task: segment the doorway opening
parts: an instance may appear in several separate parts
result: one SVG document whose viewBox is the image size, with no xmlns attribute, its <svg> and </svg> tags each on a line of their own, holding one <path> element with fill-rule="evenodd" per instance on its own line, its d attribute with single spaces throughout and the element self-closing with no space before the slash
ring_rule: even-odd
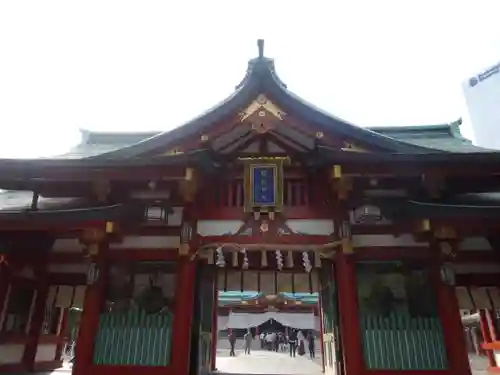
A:
<svg viewBox="0 0 500 375">
<path fill-rule="evenodd" d="M 217 370 L 221 373 L 270 374 L 318 374 L 322 373 L 321 335 L 320 330 L 318 301 L 319 297 L 318 293 L 289 293 L 267 294 L 256 291 L 220 291 L 218 295 L 218 315 Z"/>
<path fill-rule="evenodd" d="M 324 267 L 308 272 L 237 271 L 219 270 L 216 302 L 217 319 L 216 368 L 219 373 L 270 374 L 319 374 L 323 373 L 340 374 L 339 369 L 340 332 L 338 328 L 337 294 L 333 277 L 333 264 L 325 263 Z M 257 281 L 250 283 L 254 276 Z M 258 275 L 246 275 L 253 272 Z M 251 289 L 248 286 L 259 286 Z M 289 280 L 288 284 L 282 280 Z"/>
</svg>

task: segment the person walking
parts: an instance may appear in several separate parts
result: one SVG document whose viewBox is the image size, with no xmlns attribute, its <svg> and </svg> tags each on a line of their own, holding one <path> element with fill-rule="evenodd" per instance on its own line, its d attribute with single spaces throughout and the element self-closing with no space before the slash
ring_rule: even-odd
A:
<svg viewBox="0 0 500 375">
<path fill-rule="evenodd" d="M 284 334 L 280 332 L 278 338 L 279 353 L 280 352 L 284 352 L 285 342 L 285 338 Z"/>
<path fill-rule="evenodd" d="M 315 339 L 314 335 L 312 331 L 309 331 L 308 336 L 307 334 L 308 347 L 311 360 L 315 358 Z"/>
<path fill-rule="evenodd" d="M 232 331 L 231 331 L 228 336 L 228 338 L 230 345 L 230 351 L 229 355 L 231 356 L 235 356 L 235 350 L 236 336 L 234 332 Z"/>
<path fill-rule="evenodd" d="M 265 333 L 261 333 L 260 336 L 260 345 L 261 349 L 264 349 L 265 339 Z"/>
<path fill-rule="evenodd" d="M 250 354 L 252 341 L 253 339 L 251 332 L 248 329 L 244 336 L 245 354 L 251 355 Z"/>
<path fill-rule="evenodd" d="M 289 337 L 289 341 L 290 357 L 296 357 L 297 341 L 297 333 L 295 329 L 293 329 L 290 334 Z"/>
</svg>

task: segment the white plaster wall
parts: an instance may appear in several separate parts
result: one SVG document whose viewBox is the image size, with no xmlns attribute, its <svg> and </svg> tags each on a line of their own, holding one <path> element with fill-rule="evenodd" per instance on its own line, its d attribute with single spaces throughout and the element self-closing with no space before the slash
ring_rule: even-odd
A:
<svg viewBox="0 0 500 375">
<path fill-rule="evenodd" d="M 0 364 L 12 364 L 21 363 L 24 352 L 25 346 L 24 344 L 4 344 L 0 346 Z"/>
<path fill-rule="evenodd" d="M 79 241 L 77 238 L 65 238 L 61 239 L 57 239 L 54 244 L 51 250 L 53 252 L 71 253 L 75 253 L 82 252 L 83 250 L 83 246 Z"/>
<path fill-rule="evenodd" d="M 167 214 L 166 220 L 165 222 L 161 222 L 162 226 L 173 227 L 177 227 L 181 226 L 182 222 L 183 212 L 183 207 L 172 207 L 172 213 Z M 152 219 L 150 221 L 149 217 L 153 218 L 156 217 L 161 217 L 163 209 L 159 207 L 149 207 L 148 209 L 147 216 L 148 218 L 144 225 L 158 225 L 158 220 Z"/>
<path fill-rule="evenodd" d="M 450 265 L 456 274 L 477 274 L 481 273 L 485 274 L 498 273 L 500 274 L 500 265 L 496 264 L 488 263 L 470 263 L 458 264 L 450 263 Z"/>
<path fill-rule="evenodd" d="M 331 235 L 334 231 L 334 224 L 333 220 L 319 220 L 297 219 L 290 219 L 285 222 L 288 227 L 294 232 L 309 235 Z"/>
<path fill-rule="evenodd" d="M 230 235 L 234 234 L 243 226 L 244 222 L 239 220 L 199 220 L 197 223 L 197 229 L 198 233 L 202 236 L 211 236 Z"/>
<path fill-rule="evenodd" d="M 182 222 L 183 214 L 184 207 L 172 207 L 173 213 L 168 215 L 167 222 L 168 220 L 168 226 L 181 226 Z"/>
<path fill-rule="evenodd" d="M 352 243 L 354 247 L 376 247 L 393 246 L 406 247 L 404 246 L 413 247 L 422 247 L 424 248 L 429 246 L 428 243 L 422 242 L 416 242 L 411 234 L 403 234 L 399 236 L 396 236 L 388 234 L 367 234 L 365 235 L 353 235 L 352 239 Z"/>
<path fill-rule="evenodd" d="M 41 344 L 37 346 L 37 349 L 35 357 L 35 362 L 46 362 L 55 360 L 56 351 L 57 349 L 57 345 L 55 344 Z"/>
<path fill-rule="evenodd" d="M 177 248 L 180 244 L 180 236 L 126 236 L 121 243 L 113 243 L 108 246 L 112 249 L 120 249 L 127 248 L 144 249 Z"/>
<path fill-rule="evenodd" d="M 486 238 L 482 237 L 467 237 L 462 240 L 458 245 L 458 249 L 462 251 L 487 250 L 492 250 L 492 248 L 489 242 Z"/>
</svg>

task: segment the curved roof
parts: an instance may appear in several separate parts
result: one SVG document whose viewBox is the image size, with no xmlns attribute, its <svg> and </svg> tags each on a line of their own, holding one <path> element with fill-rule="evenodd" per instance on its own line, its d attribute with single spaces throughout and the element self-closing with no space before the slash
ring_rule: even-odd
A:
<svg viewBox="0 0 500 375">
<path fill-rule="evenodd" d="M 492 152 L 479 146 L 474 146 L 471 141 L 462 136 L 460 132 L 461 119 L 449 124 L 402 126 L 372 127 L 367 129 L 372 131 L 402 142 L 412 144 L 430 149 L 462 154 Z M 82 141 L 68 153 L 58 156 L 62 159 L 79 159 L 86 158 L 112 152 L 135 144 L 156 136 L 163 133 L 159 131 L 151 132 L 95 132 L 87 130 L 81 130 L 82 134 Z"/>
<path fill-rule="evenodd" d="M 246 75 L 233 94 L 215 106 L 199 116 L 183 125 L 172 130 L 154 135 L 137 143 L 98 155 L 93 158 L 131 158 L 160 148 L 174 145 L 174 143 L 193 135 L 200 134 L 203 130 L 221 120 L 239 112 L 261 93 L 265 93 L 282 109 L 312 123 L 320 130 L 327 134 L 341 136 L 394 153 L 414 153 L 444 152 L 444 150 L 435 149 L 412 143 L 400 141 L 384 134 L 367 128 L 362 128 L 328 113 L 307 102 L 288 90 L 286 86 L 279 78 L 275 70 L 274 60 L 263 56 L 263 40 L 258 40 L 259 56 L 249 61 Z"/>
</svg>

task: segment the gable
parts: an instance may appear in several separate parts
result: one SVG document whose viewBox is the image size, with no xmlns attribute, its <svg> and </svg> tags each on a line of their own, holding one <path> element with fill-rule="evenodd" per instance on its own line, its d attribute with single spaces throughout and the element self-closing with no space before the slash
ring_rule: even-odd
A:
<svg viewBox="0 0 500 375">
<path fill-rule="evenodd" d="M 84 142 L 63 157 L 95 158 L 106 159 L 125 159 L 146 156 L 168 155 L 202 149 L 210 149 L 218 153 L 232 156 L 256 153 L 306 153 L 321 145 L 323 149 L 345 152 L 377 152 L 393 154 L 418 154 L 451 152 L 455 153 L 482 152 L 488 151 L 474 146 L 469 141 L 458 135 L 459 131 L 454 128 L 455 124 L 430 127 L 421 132 L 400 127 L 372 128 L 362 128 L 327 113 L 293 94 L 279 78 L 275 70 L 274 61 L 259 53 L 258 57 L 249 61 L 246 75 L 232 95 L 201 115 L 179 127 L 167 132 L 137 133 L 126 137 L 122 134 L 117 135 L 121 140 L 112 140 L 113 136 L 100 134 L 100 142 Z M 258 42 L 262 49 L 263 41 Z"/>
</svg>

